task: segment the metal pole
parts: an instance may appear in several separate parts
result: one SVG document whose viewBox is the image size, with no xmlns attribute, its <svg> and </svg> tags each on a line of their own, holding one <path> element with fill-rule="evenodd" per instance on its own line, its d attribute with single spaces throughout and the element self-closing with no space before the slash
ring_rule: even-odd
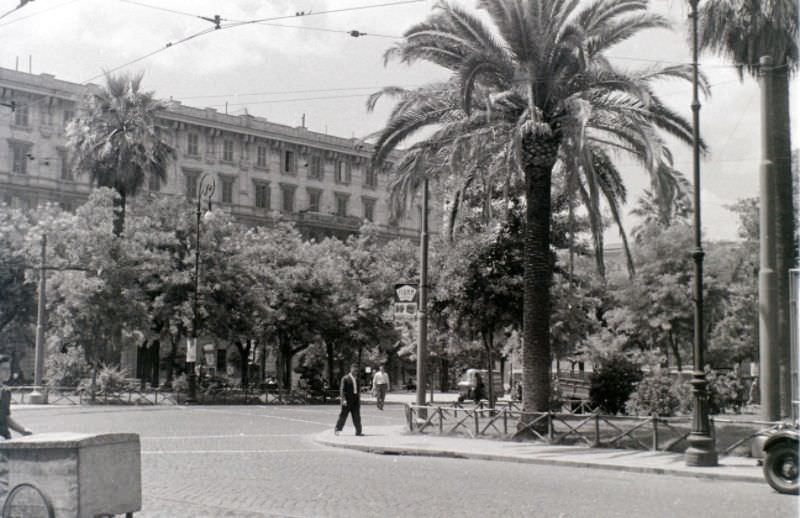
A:
<svg viewBox="0 0 800 518">
<path fill-rule="evenodd" d="M 201 207 L 204 196 L 208 198 L 210 208 L 211 198 L 215 189 L 215 181 L 212 179 L 210 184 L 204 186 L 204 182 L 208 176 L 204 174 L 200 179 L 198 190 L 196 209 L 196 239 L 195 262 L 194 288 L 193 299 L 193 318 L 191 340 L 195 355 L 195 361 L 186 363 L 189 370 L 189 383 L 187 399 L 188 404 L 196 401 L 196 364 L 199 353 L 197 345 L 198 337 L 198 309 L 200 266 L 201 221 Z"/>
<path fill-rule="evenodd" d="M 423 203 L 421 219 L 420 246 L 420 271 L 419 304 L 418 312 L 419 318 L 417 354 L 417 375 L 416 404 L 421 406 L 425 404 L 426 365 L 427 347 L 427 286 L 428 252 L 428 181 L 427 176 L 424 181 L 423 192 Z"/>
<path fill-rule="evenodd" d="M 759 344 L 761 416 L 764 421 L 774 421 L 780 418 L 778 319 L 778 306 L 776 228 L 776 192 L 775 183 L 776 179 L 771 126 L 773 107 L 769 101 L 774 82 L 772 57 L 765 56 L 760 59 L 760 79 L 762 91 L 761 119 L 762 123 L 762 160 L 760 170 L 760 200 L 759 223 L 760 256 L 759 279 Z"/>
<path fill-rule="evenodd" d="M 46 304 L 46 244 L 47 240 L 46 235 L 42 235 L 41 243 L 40 276 L 38 290 L 37 325 L 35 339 L 34 389 L 30 396 L 29 402 L 32 404 L 43 404 L 48 402 L 46 396 L 42 391 L 42 382 L 44 366 L 44 340 L 45 336 Z"/>
<path fill-rule="evenodd" d="M 699 95 L 698 48 L 698 0 L 690 0 L 692 24 L 692 37 L 693 97 L 691 107 L 693 115 L 693 162 L 694 218 L 694 240 L 695 248 L 692 254 L 694 262 L 694 312 L 693 377 L 692 381 L 694 402 L 692 430 L 688 438 L 689 446 L 686 451 L 685 459 L 687 466 L 717 466 L 718 460 L 713 437 L 709 432 L 709 421 L 707 404 L 706 381 L 704 369 L 704 354 L 705 344 L 704 340 L 703 303 L 703 260 L 701 216 L 700 155 L 699 113 L 700 109 Z"/>
</svg>

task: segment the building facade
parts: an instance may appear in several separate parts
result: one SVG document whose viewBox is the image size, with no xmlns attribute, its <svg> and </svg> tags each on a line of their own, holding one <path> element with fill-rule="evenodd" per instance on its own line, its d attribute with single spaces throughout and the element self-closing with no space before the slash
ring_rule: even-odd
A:
<svg viewBox="0 0 800 518">
<path fill-rule="evenodd" d="M 418 236 L 419 212 L 410 210 L 408 217 L 397 220 L 392 218 L 388 209 L 387 173 L 369 169 L 371 147 L 359 141 L 313 132 L 304 127 L 291 127 L 249 115 L 228 115 L 211 108 L 196 108 L 171 100 L 161 116 L 163 126 L 168 129 L 167 142 L 176 150 L 164 183 L 152 177 L 144 189 L 195 199 L 202 175 L 209 175 L 215 182 L 214 204 L 228 211 L 242 222 L 253 225 L 270 225 L 279 216 L 294 221 L 303 235 L 312 238 L 331 236 L 343 237 L 355 233 L 365 221 L 375 223 L 386 238 Z M 64 129 L 76 113 L 79 100 L 98 87 L 61 81 L 49 74 L 36 75 L 0 68 L 0 202 L 13 207 L 30 208 L 44 202 L 57 202 L 69 210 L 84 202 L 90 190 L 88 174 L 76 177 L 70 169 Z"/>
<path fill-rule="evenodd" d="M 166 181 L 149 178 L 143 189 L 196 200 L 201 179 L 205 174 L 216 183 L 212 203 L 248 225 L 271 225 L 278 219 L 293 220 L 304 237 L 316 239 L 331 236 L 342 238 L 355 233 L 367 220 L 375 225 L 385 239 L 418 237 L 420 210 L 413 210 L 403 219 L 392 219 L 389 209 L 388 176 L 385 171 L 374 171 L 369 168 L 371 148 L 355 139 L 347 139 L 271 122 L 261 117 L 225 114 L 211 108 L 197 108 L 170 101 L 166 110 L 159 115 L 167 132 L 166 139 L 176 152 L 168 167 Z M 91 189 L 88 174 L 77 176 L 71 170 L 64 129 L 77 112 L 81 99 L 99 88 L 96 84 L 83 85 L 60 80 L 49 74 L 32 74 L 0 68 L 0 203 L 11 207 L 29 209 L 47 202 L 57 203 L 71 211 L 85 201 Z M 20 366 L 26 378 L 31 378 L 33 352 L 21 355 Z M 136 354 L 123 354 L 125 366 L 131 374 L 137 371 Z M 436 227 L 441 212 L 435 208 L 431 210 L 431 227 Z"/>
</svg>

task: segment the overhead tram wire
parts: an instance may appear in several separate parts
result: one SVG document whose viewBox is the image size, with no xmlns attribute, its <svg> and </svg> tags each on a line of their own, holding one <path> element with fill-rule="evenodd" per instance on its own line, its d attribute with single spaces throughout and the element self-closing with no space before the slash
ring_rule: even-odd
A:
<svg viewBox="0 0 800 518">
<path fill-rule="evenodd" d="M 68 0 L 64 2 L 33 13 L 10 20 L 0 24 L 0 27 L 4 27 L 13 24 L 51 11 L 68 5 L 76 2 L 79 0 Z M 18 9 L 15 9 L 11 11 L 12 13 Z"/>
</svg>

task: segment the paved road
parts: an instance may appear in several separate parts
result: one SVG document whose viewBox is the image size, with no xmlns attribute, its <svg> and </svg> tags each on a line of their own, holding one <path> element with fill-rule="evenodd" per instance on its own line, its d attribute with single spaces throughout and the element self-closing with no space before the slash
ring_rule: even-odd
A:
<svg viewBox="0 0 800 518">
<path fill-rule="evenodd" d="M 142 434 L 143 512 L 136 517 L 348 517 L 578 517 L 797 517 L 799 499 L 776 494 L 766 485 L 700 480 L 654 475 L 473 460 L 376 455 L 320 446 L 309 437 L 332 426 L 338 409 L 334 406 L 266 407 L 65 407 L 15 410 L 13 415 L 34 431 L 114 432 L 127 431 Z M 402 406 L 388 406 L 383 413 L 368 405 L 362 412 L 367 435 L 370 425 L 402 424 Z M 354 433 L 349 425 L 343 433 Z"/>
</svg>

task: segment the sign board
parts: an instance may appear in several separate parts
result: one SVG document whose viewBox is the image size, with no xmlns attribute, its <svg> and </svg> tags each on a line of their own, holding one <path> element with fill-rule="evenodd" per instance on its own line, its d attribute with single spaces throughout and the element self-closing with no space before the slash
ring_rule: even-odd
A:
<svg viewBox="0 0 800 518">
<path fill-rule="evenodd" d="M 416 283 L 399 283 L 395 284 L 394 299 L 396 303 L 412 303 L 416 304 L 418 299 L 418 287 Z"/>
<path fill-rule="evenodd" d="M 186 362 L 190 362 L 192 363 L 196 362 L 197 354 L 197 338 L 188 338 L 187 343 Z"/>
<path fill-rule="evenodd" d="M 396 302 L 394 305 L 394 316 L 395 320 L 415 320 L 417 316 L 417 302 Z"/>
</svg>

